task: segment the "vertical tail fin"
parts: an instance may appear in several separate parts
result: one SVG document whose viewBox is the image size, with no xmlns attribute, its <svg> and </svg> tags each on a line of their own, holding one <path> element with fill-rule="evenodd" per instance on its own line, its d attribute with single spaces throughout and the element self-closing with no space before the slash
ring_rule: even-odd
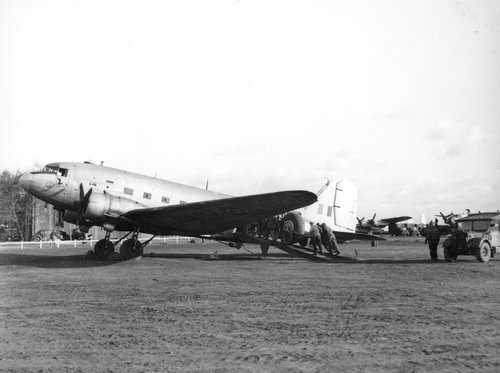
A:
<svg viewBox="0 0 500 373">
<path fill-rule="evenodd" d="M 356 227 L 357 221 L 356 222 L 357 210 L 358 188 L 355 184 L 347 180 L 341 180 L 335 184 L 334 205 L 334 222 L 335 226 L 354 232 Z"/>
<path fill-rule="evenodd" d="M 305 220 L 317 223 L 325 223 L 336 231 L 355 232 L 356 224 L 358 187 L 353 183 L 347 180 L 341 180 L 339 181 L 330 183 L 330 180 L 321 190 L 318 197 L 318 202 L 305 208 L 301 211 Z"/>
</svg>

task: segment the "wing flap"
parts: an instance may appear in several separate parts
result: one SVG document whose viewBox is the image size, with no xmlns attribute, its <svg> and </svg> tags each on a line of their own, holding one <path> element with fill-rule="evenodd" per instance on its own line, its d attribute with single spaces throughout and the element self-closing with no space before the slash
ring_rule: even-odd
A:
<svg viewBox="0 0 500 373">
<path fill-rule="evenodd" d="M 317 201 L 317 196 L 313 193 L 305 191 L 284 191 L 279 192 L 221 199 L 199 202 L 134 210 L 127 212 L 124 216 L 133 220 L 140 225 L 143 232 L 157 234 L 178 234 L 189 235 L 212 234 L 237 227 L 246 224 L 256 222 L 264 218 L 290 211 L 312 204 Z"/>
</svg>

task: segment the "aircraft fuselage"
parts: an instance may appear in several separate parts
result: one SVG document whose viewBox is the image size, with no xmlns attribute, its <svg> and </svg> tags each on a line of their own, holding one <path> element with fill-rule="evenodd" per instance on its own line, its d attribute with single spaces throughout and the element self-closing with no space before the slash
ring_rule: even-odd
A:
<svg viewBox="0 0 500 373">
<path fill-rule="evenodd" d="M 59 210 L 65 210 L 65 220 L 74 223 L 79 209 L 78 202 L 81 198 L 80 191 L 80 184 L 85 194 L 92 188 L 92 194 L 87 211 L 87 219 L 92 219 L 92 222 L 100 225 L 106 223 L 106 220 L 113 220 L 113 215 L 119 215 L 131 210 L 141 208 L 155 207 L 226 198 L 231 196 L 203 189 L 122 170 L 88 163 L 65 162 L 47 164 L 42 171 L 34 171 L 23 175 L 20 182 L 27 191 L 36 197 L 52 205 Z M 94 210 L 98 208 L 104 211 Z"/>
</svg>

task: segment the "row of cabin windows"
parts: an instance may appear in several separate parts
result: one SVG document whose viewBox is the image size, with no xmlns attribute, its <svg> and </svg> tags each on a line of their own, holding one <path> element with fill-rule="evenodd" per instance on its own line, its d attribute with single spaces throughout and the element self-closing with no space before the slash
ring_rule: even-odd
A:
<svg viewBox="0 0 500 373">
<path fill-rule="evenodd" d="M 320 203 L 318 205 L 318 214 L 323 215 L 324 205 Z M 327 216 L 331 217 L 332 216 L 333 208 L 332 206 L 327 206 Z"/>
<path fill-rule="evenodd" d="M 135 191 L 131 188 L 125 187 L 124 189 L 124 193 L 132 196 L 134 192 Z M 152 197 L 152 194 L 147 192 L 144 192 L 143 194 L 143 198 L 145 199 L 149 199 L 149 201 Z M 170 198 L 168 197 L 162 196 L 161 201 L 163 203 L 169 204 L 170 202 Z M 184 201 L 180 201 L 181 205 L 183 203 L 187 203 Z"/>
</svg>

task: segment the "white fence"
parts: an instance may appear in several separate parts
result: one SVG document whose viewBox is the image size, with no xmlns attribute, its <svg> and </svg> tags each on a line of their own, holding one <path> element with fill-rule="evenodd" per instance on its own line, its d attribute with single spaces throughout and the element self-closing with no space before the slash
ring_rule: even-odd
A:
<svg viewBox="0 0 500 373">
<path fill-rule="evenodd" d="M 88 244 L 89 248 L 93 248 L 94 244 L 99 240 L 93 239 L 88 240 L 68 240 L 60 241 L 62 240 L 51 241 L 16 241 L 0 242 L 0 249 L 5 249 L 20 248 L 21 250 L 26 249 L 36 249 L 34 248 L 44 249 L 66 247 L 77 247 L 77 245 L 84 245 Z M 161 242 L 165 243 L 169 242 L 173 242 L 177 243 L 182 242 L 189 241 L 193 238 L 177 236 L 168 236 L 166 237 L 155 237 L 152 242 Z"/>
</svg>

